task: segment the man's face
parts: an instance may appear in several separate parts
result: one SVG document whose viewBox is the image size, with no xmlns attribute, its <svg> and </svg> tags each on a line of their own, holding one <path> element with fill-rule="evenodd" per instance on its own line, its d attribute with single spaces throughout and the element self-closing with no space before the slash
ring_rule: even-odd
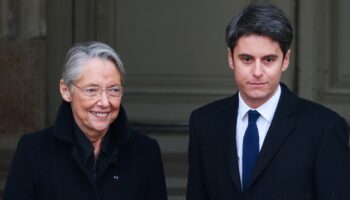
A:
<svg viewBox="0 0 350 200">
<path fill-rule="evenodd" d="M 278 42 L 272 40 L 267 36 L 254 35 L 243 36 L 238 40 L 233 52 L 229 49 L 228 56 L 229 66 L 234 72 L 235 80 L 238 88 L 243 99 L 250 107 L 255 108 L 260 106 L 271 98 L 275 92 L 277 87 L 278 86 L 283 72 L 287 69 L 289 64 L 290 51 L 289 49 L 284 58 Z"/>
</svg>

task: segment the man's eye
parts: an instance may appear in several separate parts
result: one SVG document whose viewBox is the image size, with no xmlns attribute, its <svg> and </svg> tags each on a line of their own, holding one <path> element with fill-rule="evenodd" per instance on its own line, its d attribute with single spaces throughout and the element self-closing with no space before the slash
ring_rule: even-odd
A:
<svg viewBox="0 0 350 200">
<path fill-rule="evenodd" d="M 266 57 L 268 58 L 265 58 L 265 61 L 268 63 L 272 62 L 276 59 L 270 57 Z"/>
<path fill-rule="evenodd" d="M 249 57 L 245 56 L 247 57 L 242 57 L 242 61 L 245 62 L 250 62 L 252 60 L 251 57 Z"/>
</svg>

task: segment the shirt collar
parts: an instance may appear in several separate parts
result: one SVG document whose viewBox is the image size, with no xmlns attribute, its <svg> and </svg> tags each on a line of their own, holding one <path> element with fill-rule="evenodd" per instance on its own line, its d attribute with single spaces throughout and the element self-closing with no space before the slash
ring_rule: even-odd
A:
<svg viewBox="0 0 350 200">
<path fill-rule="evenodd" d="M 247 105 L 241 96 L 240 91 L 239 94 L 239 99 L 238 118 L 242 120 L 243 120 L 249 110 L 257 110 L 263 118 L 265 118 L 270 124 L 271 122 L 273 117 L 279 101 L 281 94 L 281 88 L 279 84 L 274 95 L 266 102 L 259 107 L 255 109 L 252 108 Z"/>
</svg>

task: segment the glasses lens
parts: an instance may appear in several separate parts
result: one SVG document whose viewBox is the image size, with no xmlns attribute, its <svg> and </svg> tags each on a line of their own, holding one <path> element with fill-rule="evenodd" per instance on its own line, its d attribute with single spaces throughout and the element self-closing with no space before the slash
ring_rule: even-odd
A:
<svg viewBox="0 0 350 200">
<path fill-rule="evenodd" d="M 112 97 L 120 97 L 122 94 L 122 88 L 120 87 L 111 87 L 113 88 L 109 88 L 107 91 L 107 94 Z"/>
<path fill-rule="evenodd" d="M 87 96 L 92 97 L 96 96 L 101 93 L 101 88 L 97 87 L 85 87 L 87 88 L 82 89 L 83 93 Z"/>
</svg>

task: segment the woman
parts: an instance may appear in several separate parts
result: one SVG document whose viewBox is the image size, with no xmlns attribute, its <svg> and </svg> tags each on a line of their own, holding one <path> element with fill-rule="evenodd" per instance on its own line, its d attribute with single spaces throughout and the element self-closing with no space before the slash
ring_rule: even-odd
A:
<svg viewBox="0 0 350 200">
<path fill-rule="evenodd" d="M 113 49 L 105 44 L 97 42 L 80 43 L 69 50 L 63 70 L 63 76 L 60 82 L 60 92 L 64 101 L 59 108 L 55 123 L 52 127 L 30 134 L 23 135 L 18 144 L 17 150 L 13 161 L 5 188 L 4 200 L 75 200 L 79 199 L 90 200 L 114 200 L 118 199 L 129 200 L 160 200 L 167 199 L 165 181 L 159 146 L 156 141 L 138 133 L 129 128 L 126 114 L 121 104 L 125 74 L 122 62 Z"/>
</svg>

